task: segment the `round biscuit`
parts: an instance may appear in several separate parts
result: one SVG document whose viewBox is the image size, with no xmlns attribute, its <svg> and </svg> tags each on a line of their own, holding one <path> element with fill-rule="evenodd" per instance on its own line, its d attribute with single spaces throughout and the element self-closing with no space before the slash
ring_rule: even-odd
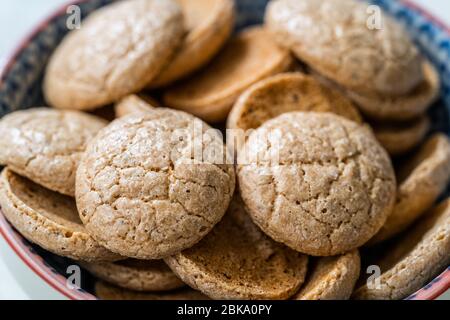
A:
<svg viewBox="0 0 450 320">
<path fill-rule="evenodd" d="M 345 253 L 361 246 L 376 234 L 385 222 L 394 204 L 396 187 L 395 176 L 390 159 L 386 152 L 380 145 L 369 128 L 331 113 L 303 112 L 290 112 L 277 117 L 266 122 L 251 134 L 243 148 L 239 149 L 237 170 L 241 195 L 254 221 L 266 233 L 274 239 L 287 245 L 295 250 L 314 256 L 331 256 Z"/>
<path fill-rule="evenodd" d="M 233 165 L 226 162 L 230 157 L 226 151 L 221 134 L 198 119 L 184 112 L 162 108 L 156 108 L 148 112 L 130 115 L 116 120 L 100 132 L 88 147 L 77 171 L 76 186 L 76 199 L 82 221 L 97 241 L 111 250 L 125 256 L 138 259 L 159 259 L 179 252 L 192 246 L 203 238 L 223 216 L 233 195 L 235 183 L 235 177 Z"/>
</svg>

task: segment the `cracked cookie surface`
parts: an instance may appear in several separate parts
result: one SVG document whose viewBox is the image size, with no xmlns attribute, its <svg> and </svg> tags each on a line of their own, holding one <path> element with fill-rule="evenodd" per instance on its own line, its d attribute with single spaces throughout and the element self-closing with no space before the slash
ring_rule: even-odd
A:
<svg viewBox="0 0 450 320">
<path fill-rule="evenodd" d="M 360 258 L 358 250 L 355 250 L 346 254 L 332 257 L 325 257 L 319 258 L 308 266 L 309 274 L 304 285 L 296 295 L 291 298 L 295 300 L 345 300 L 349 299 L 360 274 Z"/>
<path fill-rule="evenodd" d="M 372 263 L 378 265 L 381 270 L 381 275 L 376 279 L 373 279 L 380 285 L 370 288 L 366 283 L 356 290 L 353 295 L 353 299 L 372 300 L 379 300 L 383 299 L 396 300 L 405 298 L 417 291 L 430 280 L 449 265 L 450 260 L 450 210 L 450 199 L 447 199 L 430 211 L 427 215 L 417 222 L 411 230 L 407 232 L 393 244 L 385 249 L 385 254 Z"/>
<path fill-rule="evenodd" d="M 83 263 L 83 267 L 97 277 L 103 280 L 123 288 L 138 291 L 163 291 L 181 288 L 185 285 L 170 269 L 162 260 L 146 260 L 126 259 L 126 260 L 114 262 L 88 263 Z"/>
<path fill-rule="evenodd" d="M 184 281 L 192 287 L 215 299 L 286 299 L 293 295 L 303 283 L 306 273 L 308 257 L 274 241 L 264 234 L 252 221 L 245 210 L 242 200 L 237 194 L 233 199 L 227 212 L 221 222 L 201 241 L 193 247 L 175 255 L 164 259 L 175 273 Z"/>
<path fill-rule="evenodd" d="M 294 112 L 284 114 L 266 122 L 250 135 L 244 147 L 238 153 L 238 173 L 241 195 L 254 221 L 272 238 L 287 245 L 296 250 L 314 256 L 327 256 L 341 254 L 359 247 L 365 243 L 381 228 L 392 208 L 395 198 L 396 183 L 393 168 L 387 153 L 377 142 L 370 129 L 331 113 L 301 112 Z"/>
<path fill-rule="evenodd" d="M 113 251 L 125 256 L 140 259 L 157 259 L 177 253 L 192 246 L 204 237 L 223 216 L 233 195 L 235 183 L 234 169 L 232 165 L 226 165 L 223 158 L 226 154 L 222 136 L 200 120 L 183 112 L 162 108 L 158 108 L 145 113 L 127 116 L 116 120 L 103 130 L 89 146 L 77 172 L 76 187 L 76 198 L 82 220 L 86 227 L 101 244 Z M 207 154 L 213 154 L 214 158 L 210 158 Z"/>
<path fill-rule="evenodd" d="M 381 12 L 382 28 L 368 28 L 368 22 L 371 16 L 367 12 L 369 4 L 354 0 L 324 0 L 320 1 L 312 0 L 276 0 L 270 2 L 266 11 L 265 24 L 280 44 L 291 49 L 298 57 L 321 73 L 345 87 L 361 93 L 371 93 L 376 92 L 389 95 L 400 95 L 409 92 L 422 81 L 421 56 L 418 50 L 400 24 Z"/>
<path fill-rule="evenodd" d="M 140 94 L 133 94 L 125 97 L 118 101 L 114 106 L 115 117 L 118 118 L 125 116 L 132 113 L 147 112 L 153 108 L 162 107 L 157 101 L 150 97 L 146 95 Z"/>
<path fill-rule="evenodd" d="M 111 252 L 97 243 L 88 233 L 80 221 L 74 199 L 48 190 L 14 173 L 7 168 L 2 171 L 0 182 L 0 204 L 2 212 L 11 224 L 28 240 L 53 253 L 76 260 L 93 261 L 109 261 L 120 260 L 120 256 Z"/>
<path fill-rule="evenodd" d="M 66 111 L 47 108 L 36 108 L 14 112 L 3 117 L 0 122 L 0 164 L 6 165 L 13 171 L 51 190 L 74 197 L 75 189 L 75 177 L 78 164 L 88 142 L 93 139 L 100 129 L 106 125 L 106 121 L 94 116 L 75 111 Z"/>
<path fill-rule="evenodd" d="M 51 58 L 46 71 L 44 82 L 44 92 L 47 102 L 58 108 L 69 109 L 90 110 L 115 101 L 126 95 L 143 89 L 147 84 L 159 74 L 174 52 L 177 46 L 181 43 L 184 32 L 182 10 L 174 0 L 130 0 L 128 1 L 118 1 L 95 11 L 84 20 L 80 29 L 70 32 L 63 40 Z"/>
</svg>

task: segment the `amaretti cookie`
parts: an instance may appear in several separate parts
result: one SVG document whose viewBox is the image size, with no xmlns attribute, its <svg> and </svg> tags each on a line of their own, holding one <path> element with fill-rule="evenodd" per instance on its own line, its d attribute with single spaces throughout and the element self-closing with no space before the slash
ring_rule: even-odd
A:
<svg viewBox="0 0 450 320">
<path fill-rule="evenodd" d="M 431 105 L 435 102 L 439 95 L 440 89 L 440 81 L 438 72 L 430 62 L 426 61 L 422 65 L 424 77 L 423 81 L 409 92 L 402 95 L 393 97 L 382 94 L 361 94 L 351 90 L 347 91 L 348 96 L 357 104 L 362 112 L 369 118 L 383 120 L 393 120 L 402 121 L 414 119 L 424 114 Z"/>
<path fill-rule="evenodd" d="M 338 256 L 317 258 L 314 262 L 310 263 L 308 268 L 310 273 L 307 277 L 305 284 L 293 298 L 296 300 L 346 300 L 350 298 L 357 280 L 359 279 L 361 263 L 358 250 L 354 250 L 346 254 Z"/>
<path fill-rule="evenodd" d="M 396 202 L 393 211 L 389 216 L 386 222 L 379 232 L 371 241 L 371 243 L 379 242 L 387 239 L 399 233 L 404 230 L 414 222 L 421 214 L 425 213 L 445 190 L 450 180 L 450 142 L 447 136 L 443 134 L 435 134 L 426 141 L 426 142 L 414 156 L 405 163 L 400 166 L 398 171 L 399 183 Z"/>
<path fill-rule="evenodd" d="M 192 77 L 167 90 L 163 96 L 163 101 L 166 106 L 187 111 L 209 122 L 219 122 L 225 120 L 233 104 L 241 93 L 251 85 L 264 78 L 287 70 L 293 61 L 288 50 L 280 48 L 275 42 L 271 40 L 270 36 L 262 27 L 252 27 L 241 32 L 230 40 L 218 56 L 204 69 Z"/>
<path fill-rule="evenodd" d="M 177 54 L 163 70 L 159 76 L 150 83 L 150 87 L 160 87 L 165 86 L 188 75 L 208 63 L 217 53 L 222 47 L 233 31 L 235 16 L 233 0 L 177 0 L 181 6 L 184 16 L 187 33 L 181 45 L 177 50 Z"/>
<path fill-rule="evenodd" d="M 275 242 L 264 234 L 252 221 L 245 210 L 242 200 L 236 194 L 224 218 L 205 238 L 192 248 L 165 259 L 169 266 L 181 279 L 192 287 L 215 299 L 287 299 L 295 293 L 303 283 L 306 273 L 308 259 L 306 255 L 296 252 L 285 246 Z"/>
<path fill-rule="evenodd" d="M 279 74 L 265 79 L 253 85 L 243 93 L 233 107 L 229 115 L 227 122 L 227 128 L 248 130 L 257 128 L 266 121 L 286 112 L 301 111 L 330 112 L 340 115 L 356 122 L 362 122 L 361 116 L 350 100 L 336 90 L 325 87 L 312 77 L 298 72 Z"/>
<path fill-rule="evenodd" d="M 95 284 L 95 291 L 96 295 L 99 299 L 106 300 L 210 300 L 206 296 L 199 292 L 189 288 L 185 288 L 173 291 L 152 293 L 141 292 L 129 290 L 111 285 L 100 281 Z"/>
<path fill-rule="evenodd" d="M 392 300 L 405 298 L 419 289 L 431 279 L 448 266 L 450 262 L 450 232 L 450 200 L 448 199 L 435 208 L 415 225 L 413 229 L 409 231 L 386 250 L 386 254 L 377 260 L 374 265 L 378 265 L 382 273 L 379 277 L 357 289 L 353 295 L 354 299 L 392 299 Z"/>
<path fill-rule="evenodd" d="M 161 107 L 161 106 L 157 101 L 150 97 L 146 95 L 138 94 L 140 95 L 133 94 L 127 96 L 123 98 L 114 105 L 114 109 L 116 118 L 119 118 L 132 113 L 146 112 L 152 109 L 152 108 Z"/>
<path fill-rule="evenodd" d="M 348 89 L 361 93 L 372 93 L 376 92 L 387 95 L 400 95 L 408 93 L 423 80 L 423 74 L 421 66 L 421 56 L 417 48 L 410 39 L 407 33 L 400 24 L 382 12 L 379 17 L 382 23 L 382 28 L 371 28 L 367 26 L 370 16 L 367 10 L 370 4 L 354 0 L 324 0 L 320 1 L 312 0 L 272 0 L 266 9 L 265 24 L 279 44 L 292 50 L 297 57 L 322 74 Z"/>
<path fill-rule="evenodd" d="M 52 56 L 46 70 L 43 89 L 47 102 L 54 107 L 66 109 L 77 109 L 84 110 L 93 109 L 114 102 L 128 94 L 140 91 L 151 81 L 157 77 L 181 43 L 184 32 L 183 15 L 180 7 L 175 0 L 127 0 L 118 1 L 97 10 L 82 21 L 82 28 L 72 31 L 65 37 Z"/>
<path fill-rule="evenodd" d="M 417 119 L 405 122 L 372 122 L 371 125 L 377 139 L 388 152 L 392 156 L 399 156 L 413 149 L 421 143 L 429 131 L 431 126 L 431 122 L 428 116 L 424 115 Z"/>
<path fill-rule="evenodd" d="M 75 190 L 75 176 L 80 158 L 88 142 L 93 139 L 100 129 L 106 125 L 106 121 L 94 116 L 75 111 L 66 111 L 47 108 L 35 108 L 11 113 L 3 117 L 0 121 L 0 165 L 6 165 L 13 171 L 49 189 L 67 195 L 74 196 Z"/>
<path fill-rule="evenodd" d="M 238 153 L 238 175 L 241 194 L 252 218 L 263 231 L 277 241 L 281 242 L 298 251 L 315 256 L 331 256 L 345 253 L 361 246 L 374 236 L 385 222 L 395 201 L 396 181 L 390 158 L 377 141 L 369 128 L 331 113 L 303 112 L 291 112 L 267 121 L 250 135 L 245 145 Z"/>
<path fill-rule="evenodd" d="M 235 178 L 233 164 L 226 165 L 227 152 L 220 133 L 198 119 L 184 112 L 162 108 L 158 108 L 146 113 L 133 114 L 116 120 L 99 133 L 88 147 L 77 171 L 76 188 L 76 197 L 81 219 L 89 231 L 97 241 L 111 250 L 125 256 L 140 259 L 158 259 L 175 254 L 192 246 L 203 238 L 224 215 L 234 192 Z M 211 152 L 214 158 L 208 157 Z"/>
<path fill-rule="evenodd" d="M 113 262 L 83 263 L 83 267 L 98 278 L 123 288 L 138 291 L 166 291 L 180 288 L 185 285 L 170 269 L 162 260 L 145 260 L 127 259 L 121 261 Z"/>
<path fill-rule="evenodd" d="M 11 224 L 27 239 L 43 248 L 56 254 L 77 260 L 94 261 L 109 261 L 120 260 L 120 256 L 111 252 L 97 243 L 88 233 L 80 221 L 74 199 L 48 190 L 20 176 L 5 168 L 1 174 L 0 181 L 0 204 L 2 212 Z"/>
</svg>

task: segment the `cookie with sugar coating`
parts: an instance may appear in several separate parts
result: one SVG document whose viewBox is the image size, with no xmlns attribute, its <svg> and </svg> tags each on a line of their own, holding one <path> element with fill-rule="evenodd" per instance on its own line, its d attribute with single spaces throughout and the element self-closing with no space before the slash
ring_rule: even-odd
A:
<svg viewBox="0 0 450 320">
<path fill-rule="evenodd" d="M 355 250 L 340 256 L 319 258 L 309 265 L 309 274 L 304 285 L 297 294 L 291 298 L 295 300 L 345 300 L 349 299 L 360 274 L 360 256 L 358 250 Z"/>
<path fill-rule="evenodd" d="M 160 75 L 150 83 L 149 88 L 164 87 L 188 75 L 207 64 L 220 50 L 232 33 L 234 26 L 235 17 L 234 0 L 177 0 L 183 11 L 187 30 L 187 34 L 184 39 L 174 58 L 170 62 L 162 71 Z"/>
<path fill-rule="evenodd" d="M 128 0 L 115 2 L 97 10 L 82 21 L 82 27 L 69 33 L 63 40 L 51 57 L 45 73 L 43 89 L 46 101 L 54 107 L 64 109 L 90 110 L 116 101 L 128 94 L 140 91 L 151 81 L 157 77 L 172 56 L 182 40 L 184 29 L 182 10 L 175 0 Z"/>
<path fill-rule="evenodd" d="M 227 128 L 232 129 L 241 129 L 245 130 L 257 128 L 266 121 L 284 113 L 296 111 L 302 111 L 329 112 L 337 114 L 359 123 L 361 123 L 362 119 L 358 111 L 349 99 L 338 91 L 327 87 L 321 84 L 311 76 L 303 74 L 299 72 L 293 72 L 279 74 L 260 81 L 250 87 L 242 94 L 234 105 L 227 120 Z"/>
<path fill-rule="evenodd" d="M 254 221 L 266 234 L 300 252 L 315 256 L 331 256 L 345 253 L 363 245 L 375 235 L 385 222 L 392 209 L 395 200 L 396 182 L 394 171 L 389 157 L 386 152 L 380 145 L 369 128 L 331 113 L 303 112 L 291 112 L 279 116 L 266 122 L 251 134 L 243 148 L 239 149 L 237 170 L 241 195 Z"/>
<path fill-rule="evenodd" d="M 445 190 L 450 180 L 450 142 L 447 136 L 443 134 L 435 134 L 426 141 L 416 153 L 399 167 L 398 173 L 399 183 L 396 202 L 392 212 L 383 226 L 370 242 L 372 244 L 386 240 L 398 234 L 403 231 L 429 209 L 438 198 Z"/>
</svg>

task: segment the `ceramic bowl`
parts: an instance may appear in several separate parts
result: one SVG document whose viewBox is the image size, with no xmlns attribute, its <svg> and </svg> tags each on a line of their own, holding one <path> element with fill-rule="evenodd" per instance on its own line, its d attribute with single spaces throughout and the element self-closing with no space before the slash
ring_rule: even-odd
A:
<svg viewBox="0 0 450 320">
<path fill-rule="evenodd" d="M 66 23 L 67 16 L 66 11 L 66 5 L 39 24 L 19 45 L 8 61 L 0 77 L 0 117 L 15 110 L 36 106 L 45 105 L 41 89 L 43 71 L 52 52 L 67 32 Z M 433 131 L 442 131 L 449 135 L 450 121 L 449 115 L 450 107 L 450 28 L 412 2 L 406 1 L 374 0 L 373 3 L 382 7 L 385 11 L 404 24 L 425 55 L 437 66 L 443 83 L 441 98 L 430 110 L 433 124 Z M 56 297 L 65 297 L 71 299 L 96 299 L 93 293 L 93 286 L 94 280 L 88 273 L 83 271 L 81 287 L 72 288 L 67 286 L 68 266 L 76 263 L 68 259 L 56 256 L 28 242 L 12 228 L 0 212 L 0 231 L 10 248 L 13 255 L 19 257 L 23 264 L 57 292 Z M 238 13 L 237 30 L 249 25 L 261 23 L 267 0 L 236 0 Z M 407 299 L 433 299 L 445 292 L 450 286 L 450 267 L 444 272 Z M 100 7 L 112 2 L 111 0 L 84 0 L 73 2 L 80 7 L 83 17 Z M 450 195 L 447 189 L 446 196 Z"/>
</svg>

